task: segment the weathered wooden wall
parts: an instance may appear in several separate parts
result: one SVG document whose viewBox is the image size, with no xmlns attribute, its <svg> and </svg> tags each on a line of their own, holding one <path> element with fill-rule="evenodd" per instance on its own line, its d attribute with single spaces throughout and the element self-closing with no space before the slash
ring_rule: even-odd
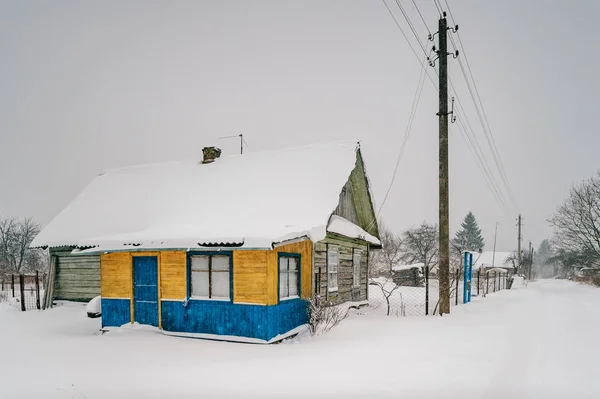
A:
<svg viewBox="0 0 600 399">
<path fill-rule="evenodd" d="M 316 291 L 322 298 L 326 298 L 334 304 L 338 304 L 350 301 L 363 301 L 367 299 L 368 276 L 368 247 L 367 243 L 361 240 L 350 239 L 345 237 L 329 233 L 325 239 L 319 242 L 314 245 L 314 258 L 315 280 L 318 284 Z M 327 246 L 338 246 L 339 261 L 338 272 L 338 290 L 333 292 L 328 292 L 327 257 Z M 360 288 L 353 288 L 353 250 L 362 252 L 361 253 Z"/>
<path fill-rule="evenodd" d="M 359 223 L 354 203 L 352 196 L 351 182 L 349 179 L 340 193 L 338 205 L 334 212 L 335 215 L 342 217 L 348 220 L 357 225 L 359 225 Z"/>
<path fill-rule="evenodd" d="M 60 300 L 83 301 L 88 301 L 96 296 L 100 295 L 100 257 L 97 255 L 88 255 L 84 256 L 78 255 L 70 255 L 71 249 L 62 251 L 60 250 L 51 250 L 51 256 L 55 257 L 56 261 L 56 274 L 54 280 L 54 287 L 53 298 Z"/>
<path fill-rule="evenodd" d="M 357 153 L 357 158 L 355 167 L 351 173 L 348 186 L 351 192 L 352 199 L 356 213 L 358 223 L 355 223 L 374 236 L 379 237 L 377 222 L 373 222 L 376 218 L 375 212 L 373 206 L 369 188 L 369 184 L 367 179 L 363 161 L 359 150 Z"/>
</svg>

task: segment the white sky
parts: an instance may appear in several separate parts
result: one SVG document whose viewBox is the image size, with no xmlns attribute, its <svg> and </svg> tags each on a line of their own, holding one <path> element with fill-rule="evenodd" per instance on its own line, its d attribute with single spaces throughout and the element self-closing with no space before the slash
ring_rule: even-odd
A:
<svg viewBox="0 0 600 399">
<path fill-rule="evenodd" d="M 228 154 L 239 150 L 239 142 L 216 140 L 220 136 L 243 133 L 251 151 L 354 138 L 361 141 L 377 204 L 382 203 L 404 134 L 420 71 L 419 64 L 381 1 L 170 1 L 90 2 L 67 1 L 41 2 L 0 1 L 0 214 L 7 216 L 32 216 L 45 225 L 97 174 L 114 167 L 179 159 L 200 158 L 202 146 L 218 145 Z M 595 25 L 600 3 L 593 1 L 515 1 L 492 2 L 450 0 L 451 5 L 516 202 L 524 218 L 524 238 L 537 244 L 552 233 L 546 222 L 573 182 L 589 177 L 598 169 L 597 150 L 600 146 L 595 117 L 600 82 L 595 73 L 600 67 L 598 34 Z M 395 183 L 381 215 L 388 226 L 399 231 L 424 221 L 437 222 L 437 92 L 427 81 Z M 499 220 L 498 250 L 512 250 L 516 246 L 515 210 L 509 217 L 495 201 L 455 124 L 450 127 L 451 229 L 455 232 L 467 211 L 474 211 L 491 250 L 495 223 Z M 457 62 L 449 61 L 450 74 L 479 141 L 500 186 L 500 180 Z M 436 30 L 438 15 L 432 1 L 416 1 L 432 32 Z M 411 1 L 401 0 L 421 38 L 428 34 Z M 408 35 L 415 40 L 394 1 L 388 2 Z M 142 199 L 161 187 L 149 187 Z"/>
</svg>

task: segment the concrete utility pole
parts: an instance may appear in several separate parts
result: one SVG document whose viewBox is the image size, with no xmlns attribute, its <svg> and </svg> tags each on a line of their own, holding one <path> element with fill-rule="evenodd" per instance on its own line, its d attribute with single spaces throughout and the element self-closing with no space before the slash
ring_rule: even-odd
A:
<svg viewBox="0 0 600 399">
<path fill-rule="evenodd" d="M 529 242 L 529 253 L 528 258 L 529 256 L 529 263 L 528 261 L 529 267 L 528 273 L 529 277 L 529 279 L 530 281 L 532 276 L 533 258 L 533 253 L 532 244 L 530 240 Z"/>
<path fill-rule="evenodd" d="M 458 50 L 454 53 L 447 53 L 447 31 L 451 29 L 454 33 L 459 29 L 457 25 L 448 29 L 446 15 L 444 11 L 438 23 L 438 32 L 429 36 L 429 40 L 433 41 L 435 35 L 438 34 L 438 49 L 432 47 L 438 57 L 433 60 L 427 57 L 430 66 L 435 67 L 435 59 L 439 60 L 439 110 L 437 114 L 439 119 L 439 315 L 450 313 L 450 291 L 449 268 L 450 249 L 449 228 L 449 182 L 448 159 L 448 116 L 452 115 L 452 123 L 456 119 L 453 114 L 453 109 L 448 113 L 448 82 L 447 65 L 448 55 L 452 55 L 454 59 L 458 57 Z M 451 103 L 454 104 L 454 98 Z"/>
<path fill-rule="evenodd" d="M 493 254 L 492 267 L 496 266 L 495 265 L 495 257 L 496 247 L 497 231 L 499 222 L 496 222 L 495 230 L 494 241 Z"/>
<path fill-rule="evenodd" d="M 522 218 L 520 213 L 518 216 L 518 252 L 517 257 L 518 255 L 517 269 L 517 273 L 520 269 L 521 265 L 521 241 L 522 239 L 521 234 Z"/>
<path fill-rule="evenodd" d="M 439 140 L 439 281 L 440 315 L 450 312 L 450 292 L 449 269 L 449 182 L 448 159 L 448 93 L 447 70 L 447 22 L 445 13 L 439 20 L 438 42 L 439 48 L 438 54 L 439 58 Z"/>
</svg>

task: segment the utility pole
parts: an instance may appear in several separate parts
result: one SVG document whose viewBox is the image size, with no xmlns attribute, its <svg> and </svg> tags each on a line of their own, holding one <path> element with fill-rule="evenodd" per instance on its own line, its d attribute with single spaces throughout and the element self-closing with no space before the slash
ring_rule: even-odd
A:
<svg viewBox="0 0 600 399">
<path fill-rule="evenodd" d="M 518 251 L 517 257 L 518 255 L 517 269 L 517 273 L 520 269 L 521 265 L 521 241 L 522 239 L 521 234 L 522 218 L 520 213 L 518 216 L 518 248 L 517 253 Z"/>
<path fill-rule="evenodd" d="M 447 21 L 444 15 L 439 21 L 438 41 L 439 49 L 439 153 L 439 247 L 440 311 L 440 315 L 450 312 L 449 250 L 449 182 L 448 159 L 448 94 L 447 71 Z"/>
<path fill-rule="evenodd" d="M 448 28 L 445 11 L 438 22 L 438 48 L 433 50 L 437 53 L 439 62 L 439 111 L 437 115 L 439 119 L 439 315 L 450 314 L 449 249 L 449 182 L 448 159 L 448 115 L 453 114 L 451 121 L 456 121 L 452 111 L 448 112 L 448 75 L 447 67 L 448 55 L 452 55 L 454 59 L 458 57 L 458 50 L 454 53 L 447 53 L 447 32 L 450 28 L 454 32 L 458 31 L 458 26 Z M 428 58 L 430 66 L 435 67 L 435 61 Z M 434 35 L 429 34 L 429 40 L 433 41 Z"/>
<path fill-rule="evenodd" d="M 493 253 L 492 268 L 495 266 L 495 257 L 496 247 L 497 231 L 499 222 L 496 222 L 495 230 L 494 241 Z"/>
<path fill-rule="evenodd" d="M 529 267 L 528 273 L 529 277 L 529 280 L 531 280 L 532 273 L 533 259 L 532 244 L 530 240 L 529 242 L 529 250 L 528 257 L 529 263 L 528 261 Z"/>
</svg>

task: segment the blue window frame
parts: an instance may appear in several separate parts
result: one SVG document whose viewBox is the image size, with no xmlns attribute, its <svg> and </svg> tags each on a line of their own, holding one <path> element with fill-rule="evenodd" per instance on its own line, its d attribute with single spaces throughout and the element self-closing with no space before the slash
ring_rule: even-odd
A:
<svg viewBox="0 0 600 399">
<path fill-rule="evenodd" d="M 193 251 L 187 253 L 187 297 L 191 299 L 206 300 L 233 301 L 233 261 L 232 252 L 228 251 Z"/>
<path fill-rule="evenodd" d="M 292 253 L 278 253 L 278 283 L 279 301 L 283 300 L 296 299 L 301 297 L 301 255 Z"/>
</svg>

